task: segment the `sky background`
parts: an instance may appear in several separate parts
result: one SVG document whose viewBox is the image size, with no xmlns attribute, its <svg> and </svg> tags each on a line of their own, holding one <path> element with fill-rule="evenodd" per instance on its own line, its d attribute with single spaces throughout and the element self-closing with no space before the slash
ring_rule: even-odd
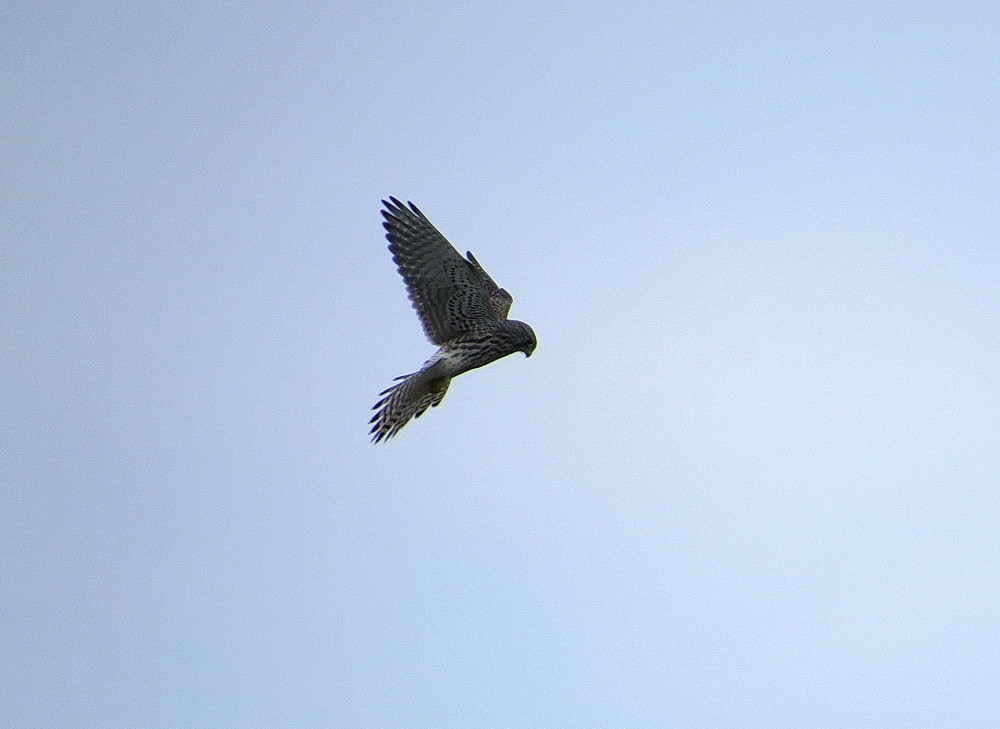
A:
<svg viewBox="0 0 1000 729">
<path fill-rule="evenodd" d="M 956 2 L 504 2 L 465 3 L 25 3 L 5 8 L 0 26 L 0 299 L 0 428 L 0 724 L 13 727 L 409 728 L 414 727 L 985 727 L 1000 715 L 1000 561 L 997 200 L 1000 139 L 1000 5 Z M 378 200 L 391 194 L 415 202 L 462 252 L 469 248 L 515 300 L 512 316 L 532 324 L 540 343 L 532 359 L 514 356 L 455 380 L 445 402 L 383 445 L 369 445 L 366 424 L 377 393 L 432 354 L 385 247 Z"/>
</svg>

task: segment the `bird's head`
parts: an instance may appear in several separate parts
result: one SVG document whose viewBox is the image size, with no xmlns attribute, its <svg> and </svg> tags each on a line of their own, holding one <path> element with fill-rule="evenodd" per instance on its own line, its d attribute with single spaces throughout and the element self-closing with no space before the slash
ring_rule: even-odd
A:
<svg viewBox="0 0 1000 729">
<path fill-rule="evenodd" d="M 520 351 L 524 353 L 529 358 L 537 346 L 537 340 L 534 332 L 530 326 L 522 322 L 513 320 L 509 320 L 509 324 L 514 326 L 516 335 L 515 346 L 514 351 Z"/>
</svg>

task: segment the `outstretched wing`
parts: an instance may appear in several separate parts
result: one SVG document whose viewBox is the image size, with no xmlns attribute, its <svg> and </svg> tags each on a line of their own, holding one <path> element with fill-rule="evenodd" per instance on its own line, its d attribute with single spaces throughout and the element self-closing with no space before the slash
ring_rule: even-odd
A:
<svg viewBox="0 0 1000 729">
<path fill-rule="evenodd" d="M 411 299 L 428 338 L 435 344 L 441 344 L 470 329 L 479 321 L 499 319 L 490 296 L 496 285 L 475 262 L 464 259 L 411 201 L 407 207 L 391 196 L 388 201 L 382 201 L 386 209 L 382 211 L 390 250 L 405 282 Z"/>
</svg>

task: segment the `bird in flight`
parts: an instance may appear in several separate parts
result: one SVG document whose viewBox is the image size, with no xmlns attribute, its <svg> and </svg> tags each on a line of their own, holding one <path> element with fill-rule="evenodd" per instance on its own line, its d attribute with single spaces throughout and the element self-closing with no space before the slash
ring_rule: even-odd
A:
<svg viewBox="0 0 1000 729">
<path fill-rule="evenodd" d="M 516 352 L 530 356 L 537 344 L 534 332 L 527 324 L 506 318 L 513 300 L 510 294 L 495 283 L 469 251 L 464 259 L 411 201 L 406 206 L 391 196 L 382 213 L 391 252 L 428 339 L 440 348 L 417 372 L 395 378 L 397 383 L 380 393 L 381 398 L 372 408 L 377 411 L 370 422 L 373 443 L 392 437 L 408 422 L 442 401 L 452 378 Z"/>
</svg>

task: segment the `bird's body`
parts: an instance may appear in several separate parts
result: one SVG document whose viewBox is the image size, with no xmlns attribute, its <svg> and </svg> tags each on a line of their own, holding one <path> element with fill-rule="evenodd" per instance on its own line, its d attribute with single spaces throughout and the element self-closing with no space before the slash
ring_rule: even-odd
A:
<svg viewBox="0 0 1000 729">
<path fill-rule="evenodd" d="M 536 345 L 535 334 L 526 323 L 506 319 L 513 297 L 496 285 L 469 251 L 464 259 L 411 202 L 408 207 L 391 197 L 383 213 L 389 246 L 428 337 L 439 349 L 417 372 L 396 378 L 397 383 L 381 393 L 382 397 L 376 404 L 371 433 L 375 442 L 394 436 L 406 423 L 442 401 L 452 378 L 518 351 L 530 356 Z"/>
</svg>

